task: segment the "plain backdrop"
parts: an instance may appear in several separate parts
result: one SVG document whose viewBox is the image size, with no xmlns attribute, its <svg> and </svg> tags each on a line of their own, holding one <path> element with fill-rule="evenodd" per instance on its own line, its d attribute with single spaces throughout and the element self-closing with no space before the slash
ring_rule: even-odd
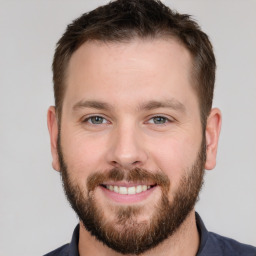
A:
<svg viewBox="0 0 256 256">
<path fill-rule="evenodd" d="M 53 105 L 53 98 L 51 64 L 55 45 L 69 23 L 80 15 L 108 1 L 80 1 L 48 0 L 26 1 L 0 0 L 0 256 L 27 256 L 42 255 L 70 241 L 73 230 L 78 220 L 66 201 L 62 188 L 59 174 L 52 169 L 49 138 L 46 122 L 46 114 L 49 105 Z M 209 230 L 228 236 L 245 243 L 256 245 L 256 52 L 256 1 L 247 0 L 243 1 L 229 0 L 222 1 L 198 0 L 175 0 L 163 2 L 180 12 L 193 15 L 210 38 L 214 46 L 218 66 L 214 106 L 221 108 L 223 115 L 223 124 L 219 147 L 217 166 L 214 171 L 207 171 L 203 190 L 196 208 Z"/>
</svg>

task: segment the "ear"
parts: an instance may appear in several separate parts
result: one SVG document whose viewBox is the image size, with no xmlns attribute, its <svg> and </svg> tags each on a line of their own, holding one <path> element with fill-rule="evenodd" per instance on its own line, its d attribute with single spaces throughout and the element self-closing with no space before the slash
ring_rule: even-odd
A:
<svg viewBox="0 0 256 256">
<path fill-rule="evenodd" d="M 49 107 L 47 115 L 47 123 L 50 137 L 51 147 L 51 152 L 53 161 L 52 162 L 52 166 L 56 171 L 60 171 L 59 160 L 57 148 L 58 130 L 58 123 L 57 118 L 56 111 L 54 106 L 50 106 L 52 107 Z"/>
<path fill-rule="evenodd" d="M 215 108 L 214 107 L 211 111 L 209 116 L 207 120 L 206 129 L 206 158 L 205 169 L 210 170 L 214 168 L 216 164 L 216 160 L 218 143 L 221 127 L 221 113 L 219 109 Z"/>
</svg>

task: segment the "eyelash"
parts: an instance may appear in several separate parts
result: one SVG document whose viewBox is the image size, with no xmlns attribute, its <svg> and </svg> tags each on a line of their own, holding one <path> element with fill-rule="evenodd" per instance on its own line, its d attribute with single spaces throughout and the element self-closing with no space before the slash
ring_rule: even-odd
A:
<svg viewBox="0 0 256 256">
<path fill-rule="evenodd" d="M 91 125 L 99 125 L 106 124 L 108 123 L 107 119 L 102 116 L 98 115 L 93 115 L 88 117 L 83 120 L 83 123 L 89 123 Z M 152 124 L 164 126 L 168 124 L 169 123 L 173 122 L 173 120 L 164 116 L 158 115 L 156 116 L 154 116 L 149 119 L 148 119 L 147 123 Z M 157 118 L 161 118 L 164 119 L 164 123 L 157 124 L 153 123 L 150 123 L 149 121 Z M 101 123 L 96 124 L 92 122 L 92 118 L 99 118 L 103 120 L 103 122 Z M 91 123 L 90 121 L 91 119 Z"/>
<path fill-rule="evenodd" d="M 92 115 L 94 116 L 90 116 L 84 119 L 83 122 L 84 123 L 89 123 L 91 125 L 100 125 L 98 124 L 94 124 L 91 122 L 88 121 L 93 119 L 91 118 L 100 118 L 106 121 L 107 122 L 99 123 L 102 124 L 106 124 L 108 122 L 107 119 L 102 116 L 98 115 Z"/>
<path fill-rule="evenodd" d="M 164 119 L 164 123 L 157 124 L 155 123 L 150 123 L 151 124 L 159 125 L 164 126 L 171 122 L 172 122 L 172 120 L 164 116 L 158 115 L 159 116 L 154 116 L 150 118 L 147 122 L 149 123 L 150 120 L 152 120 L 158 118 Z"/>
</svg>

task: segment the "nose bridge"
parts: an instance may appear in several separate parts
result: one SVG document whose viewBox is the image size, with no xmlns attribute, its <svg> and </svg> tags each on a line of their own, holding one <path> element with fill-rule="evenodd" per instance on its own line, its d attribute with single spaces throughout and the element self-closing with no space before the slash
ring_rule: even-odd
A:
<svg viewBox="0 0 256 256">
<path fill-rule="evenodd" d="M 111 138 L 111 142 L 112 141 L 110 150 L 108 152 L 108 161 L 116 167 L 129 168 L 142 166 L 147 159 L 147 155 L 144 149 L 143 144 L 143 137 L 141 133 L 140 129 L 135 123 L 130 120 L 125 120 L 114 128 Z"/>
</svg>

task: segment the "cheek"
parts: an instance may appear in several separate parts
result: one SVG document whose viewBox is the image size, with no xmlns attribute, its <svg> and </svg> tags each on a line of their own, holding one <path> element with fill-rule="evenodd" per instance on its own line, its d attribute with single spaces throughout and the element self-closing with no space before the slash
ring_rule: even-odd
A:
<svg viewBox="0 0 256 256">
<path fill-rule="evenodd" d="M 169 178 L 172 185 L 176 186 L 181 178 L 185 173 L 185 171 L 191 167 L 194 163 L 197 158 L 201 143 L 200 137 L 190 136 L 191 137 L 185 136 L 175 136 L 168 139 L 166 137 L 157 143 L 153 143 L 151 149 L 151 156 L 156 165 L 156 167 L 168 175 Z M 158 145 L 157 149 L 153 145 Z"/>
<path fill-rule="evenodd" d="M 104 143 L 104 138 L 99 136 L 96 138 L 90 136 L 86 136 L 83 132 L 71 132 L 66 129 L 62 131 L 61 144 L 64 157 L 66 163 L 69 171 L 72 171 L 72 177 L 78 181 L 86 179 L 89 174 L 96 171 L 102 171 L 104 168 L 104 161 L 103 163 L 104 155 Z"/>
</svg>

